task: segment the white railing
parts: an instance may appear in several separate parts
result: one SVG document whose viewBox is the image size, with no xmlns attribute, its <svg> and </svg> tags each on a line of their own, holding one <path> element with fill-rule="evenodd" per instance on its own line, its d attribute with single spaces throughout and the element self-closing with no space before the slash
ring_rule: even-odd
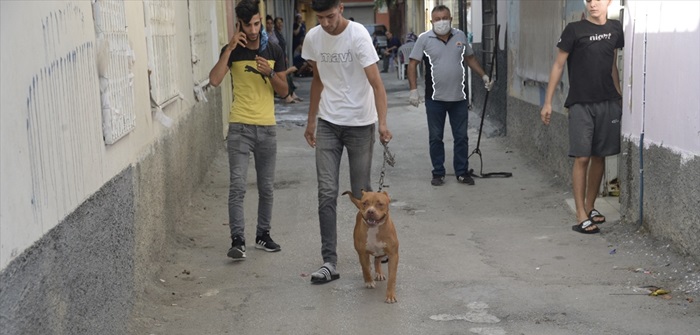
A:
<svg viewBox="0 0 700 335">
<path fill-rule="evenodd" d="M 146 37 L 148 52 L 148 65 L 151 93 L 151 97 L 156 106 L 163 107 L 174 100 L 179 94 L 176 85 L 178 81 L 176 68 L 179 64 L 176 58 L 175 17 L 174 5 L 172 1 L 156 0 L 143 0 L 146 29 Z"/>
<path fill-rule="evenodd" d="M 135 114 L 133 84 L 133 75 L 131 68 L 133 61 L 133 52 L 129 44 L 127 32 L 127 27 L 124 1 L 116 0 L 94 0 L 93 5 L 93 12 L 98 50 L 98 71 L 100 79 L 100 88 L 102 108 L 104 140 L 106 144 L 112 144 L 133 130 L 135 126 Z"/>
</svg>

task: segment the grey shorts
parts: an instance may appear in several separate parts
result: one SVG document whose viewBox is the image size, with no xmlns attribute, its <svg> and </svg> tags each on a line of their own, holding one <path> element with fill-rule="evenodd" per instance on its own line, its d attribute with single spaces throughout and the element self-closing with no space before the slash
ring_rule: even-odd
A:
<svg viewBox="0 0 700 335">
<path fill-rule="evenodd" d="M 622 112 L 619 100 L 613 100 L 596 103 L 590 103 L 576 104 L 569 107 L 569 157 L 590 157 L 592 156 L 601 157 L 615 155 L 620 153 L 621 130 L 621 120 Z"/>
</svg>

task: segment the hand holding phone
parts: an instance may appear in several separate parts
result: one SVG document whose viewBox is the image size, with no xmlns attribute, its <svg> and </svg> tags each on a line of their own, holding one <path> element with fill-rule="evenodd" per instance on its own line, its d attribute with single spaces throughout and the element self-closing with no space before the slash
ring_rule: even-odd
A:
<svg viewBox="0 0 700 335">
<path fill-rule="evenodd" d="M 240 22 L 237 21 L 235 25 L 235 29 L 236 31 L 232 36 L 229 42 L 228 47 L 230 50 L 234 50 L 238 45 L 245 47 L 247 43 L 247 38 L 245 33 L 240 23 Z"/>
</svg>

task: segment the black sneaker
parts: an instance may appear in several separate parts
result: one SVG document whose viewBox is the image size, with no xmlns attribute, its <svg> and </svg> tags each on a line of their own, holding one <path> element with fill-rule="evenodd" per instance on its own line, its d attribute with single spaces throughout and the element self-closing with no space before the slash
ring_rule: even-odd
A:
<svg viewBox="0 0 700 335">
<path fill-rule="evenodd" d="M 238 236 L 234 236 L 233 239 L 232 243 L 232 247 L 228 250 L 227 256 L 234 259 L 235 260 L 243 260 L 246 258 L 245 249 L 245 241 L 242 237 Z"/>
<path fill-rule="evenodd" d="M 458 176 L 457 179 L 459 183 L 462 183 L 470 185 L 474 185 L 475 183 L 474 179 L 471 177 L 469 173 L 465 173 L 465 174 Z"/>
<path fill-rule="evenodd" d="M 431 185 L 435 186 L 439 186 L 444 184 L 444 175 L 433 175 L 433 177 L 431 181 Z"/>
<path fill-rule="evenodd" d="M 269 231 L 267 231 L 262 235 L 256 236 L 256 243 L 255 248 L 257 249 L 261 249 L 270 252 L 276 252 L 281 250 L 281 246 L 274 242 L 270 236 Z"/>
</svg>

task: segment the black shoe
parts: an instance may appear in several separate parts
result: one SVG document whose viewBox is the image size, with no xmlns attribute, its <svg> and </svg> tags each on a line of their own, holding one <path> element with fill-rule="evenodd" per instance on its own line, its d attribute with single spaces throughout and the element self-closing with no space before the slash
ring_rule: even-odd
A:
<svg viewBox="0 0 700 335">
<path fill-rule="evenodd" d="M 234 236 L 233 239 L 232 243 L 232 247 L 228 250 L 227 256 L 234 259 L 235 260 L 243 260 L 246 258 L 245 249 L 245 241 L 242 237 L 238 236 Z"/>
<path fill-rule="evenodd" d="M 431 185 L 435 186 L 439 186 L 444 184 L 444 175 L 433 175 L 433 177 L 431 181 Z"/>
<path fill-rule="evenodd" d="M 256 236 L 256 243 L 255 248 L 257 249 L 261 249 L 270 252 L 274 252 L 281 251 L 281 246 L 274 242 L 270 236 L 269 231 L 267 231 L 262 235 Z"/>
<path fill-rule="evenodd" d="M 463 184 L 473 185 L 475 184 L 474 180 L 470 175 L 469 173 L 465 173 L 465 174 L 458 176 L 457 179 L 459 183 L 465 183 Z"/>
</svg>

